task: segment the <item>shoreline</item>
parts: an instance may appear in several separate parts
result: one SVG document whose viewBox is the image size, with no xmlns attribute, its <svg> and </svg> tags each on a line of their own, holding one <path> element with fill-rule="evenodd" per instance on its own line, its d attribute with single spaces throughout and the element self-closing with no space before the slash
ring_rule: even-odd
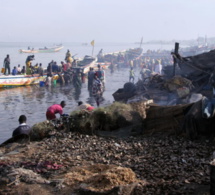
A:
<svg viewBox="0 0 215 195">
<path fill-rule="evenodd" d="M 35 184 L 43 194 L 66 194 L 75 192 L 79 186 L 87 181 L 79 181 L 72 187 L 62 182 L 63 187 L 59 189 L 55 185 L 51 184 L 55 179 L 65 181 L 65 174 L 69 174 L 72 168 L 87 166 L 112 165 L 131 169 L 135 173 L 138 183 L 134 188 L 134 192 L 137 194 L 151 193 L 155 194 L 174 193 L 184 194 L 189 192 L 189 194 L 197 194 L 198 190 L 208 191 L 210 183 L 209 168 L 208 164 L 215 147 L 212 140 L 208 140 L 202 139 L 194 141 L 188 140 L 182 136 L 169 135 L 164 133 L 149 134 L 137 136 L 131 136 L 126 138 L 100 137 L 93 135 L 88 135 L 63 131 L 59 131 L 49 138 L 46 138 L 41 141 L 36 141 L 28 143 L 13 143 L 0 148 L 0 169 L 19 168 L 21 167 L 27 170 L 31 170 L 50 182 L 46 184 L 31 183 L 20 181 L 17 185 L 13 184 L 9 185 L 12 181 L 6 176 L 7 180 L 1 171 L 2 185 L 0 192 L 2 194 L 21 194 L 20 192 L 28 194 L 34 194 L 36 189 L 34 189 Z M 42 164 L 47 161 L 52 167 L 38 167 L 38 163 Z M 29 191 L 32 185 L 32 192 Z M 57 165 L 53 168 L 53 163 Z"/>
</svg>

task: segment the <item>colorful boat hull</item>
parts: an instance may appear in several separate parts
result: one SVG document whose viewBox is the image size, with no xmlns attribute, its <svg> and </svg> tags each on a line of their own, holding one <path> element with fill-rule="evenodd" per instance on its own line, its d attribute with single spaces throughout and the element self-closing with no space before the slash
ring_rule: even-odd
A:
<svg viewBox="0 0 215 195">
<path fill-rule="evenodd" d="M 46 77 L 46 75 L 42 76 L 36 75 L 35 76 L 29 75 L 19 75 L 13 76 L 9 75 L 9 76 L 2 75 L 1 77 L 0 75 L 0 88 L 15 87 L 22 86 L 26 86 L 35 84 L 39 84 L 40 81 L 45 81 Z"/>
</svg>

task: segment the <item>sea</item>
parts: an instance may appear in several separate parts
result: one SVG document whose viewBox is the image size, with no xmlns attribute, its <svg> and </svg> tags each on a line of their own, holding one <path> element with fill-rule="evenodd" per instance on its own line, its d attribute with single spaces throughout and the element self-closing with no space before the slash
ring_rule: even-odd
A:
<svg viewBox="0 0 215 195">
<path fill-rule="evenodd" d="M 1 143 L 10 138 L 14 129 L 19 125 L 18 120 L 19 116 L 23 114 L 27 116 L 27 124 L 32 126 L 36 123 L 47 120 L 45 115 L 47 108 L 53 104 L 59 104 L 63 99 L 68 103 L 64 109 L 64 113 L 69 114 L 77 108 L 78 101 L 88 102 L 94 106 L 96 106 L 94 100 L 88 96 L 87 83 L 84 83 L 80 91 L 75 90 L 73 86 L 69 85 L 65 86 L 55 85 L 48 87 L 40 87 L 39 85 L 0 89 L 0 143 Z M 90 44 L 73 42 L 75 43 L 61 43 L 17 42 L 0 42 L 0 68 L 2 68 L 4 59 L 8 53 L 10 55 L 11 63 L 11 69 L 20 63 L 21 67 L 25 65 L 25 60 L 29 54 L 19 52 L 20 49 L 34 48 L 35 49 L 47 47 L 52 47 L 58 44 L 63 44 L 63 49 L 58 52 L 52 53 L 40 53 L 34 54 L 35 59 L 32 63 L 33 65 L 37 63 L 42 63 L 43 68 L 46 68 L 49 62 L 53 60 L 60 64 L 61 61 L 64 61 L 67 50 L 70 50 L 71 54 L 75 56 L 75 58 L 83 58 L 85 55 L 96 56 L 102 48 L 104 54 L 127 50 L 127 49 L 139 47 L 139 44 L 131 43 L 95 43 L 94 47 Z M 124 85 L 129 79 L 129 69 L 117 69 L 112 74 L 108 68 L 105 72 L 105 83 L 106 89 L 103 95 L 104 100 L 102 101 L 101 106 L 106 106 L 111 104 L 114 100 L 112 94 Z M 153 50 L 164 49 L 170 50 L 174 48 L 174 45 L 142 45 L 143 52 L 149 49 Z M 135 70 L 135 81 L 137 81 L 140 75 L 139 70 Z"/>
</svg>

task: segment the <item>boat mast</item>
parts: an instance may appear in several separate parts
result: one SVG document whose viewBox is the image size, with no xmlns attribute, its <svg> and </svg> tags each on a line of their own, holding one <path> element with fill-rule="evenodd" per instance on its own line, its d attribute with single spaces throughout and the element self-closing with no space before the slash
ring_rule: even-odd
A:
<svg viewBox="0 0 215 195">
<path fill-rule="evenodd" d="M 141 48 L 143 40 L 143 36 L 141 39 L 140 46 L 139 47 Z"/>
</svg>

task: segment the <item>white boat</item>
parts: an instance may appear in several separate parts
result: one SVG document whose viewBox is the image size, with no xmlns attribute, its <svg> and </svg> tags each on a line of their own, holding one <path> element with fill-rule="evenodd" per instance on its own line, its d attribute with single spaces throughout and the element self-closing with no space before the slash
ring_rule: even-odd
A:
<svg viewBox="0 0 215 195">
<path fill-rule="evenodd" d="M 63 50 L 63 46 L 61 45 L 52 47 L 47 47 L 36 49 L 30 49 L 26 50 L 22 49 L 19 50 L 21 54 L 22 53 L 48 53 L 57 52 L 61 50 L 62 48 Z"/>
</svg>

